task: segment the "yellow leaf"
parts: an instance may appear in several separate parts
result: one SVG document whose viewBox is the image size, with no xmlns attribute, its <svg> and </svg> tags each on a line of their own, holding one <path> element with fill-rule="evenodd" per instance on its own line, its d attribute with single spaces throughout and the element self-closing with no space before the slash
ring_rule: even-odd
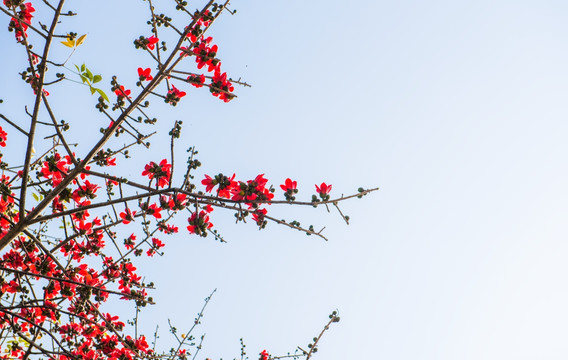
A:
<svg viewBox="0 0 568 360">
<path fill-rule="evenodd" d="M 73 48 L 75 46 L 75 42 L 76 41 L 72 40 L 69 36 L 66 41 L 61 41 L 62 44 L 70 48 Z"/>
<path fill-rule="evenodd" d="M 87 34 L 83 34 L 85 35 L 80 36 L 76 42 L 76 45 L 74 46 L 78 46 L 80 45 L 85 41 Z"/>
</svg>

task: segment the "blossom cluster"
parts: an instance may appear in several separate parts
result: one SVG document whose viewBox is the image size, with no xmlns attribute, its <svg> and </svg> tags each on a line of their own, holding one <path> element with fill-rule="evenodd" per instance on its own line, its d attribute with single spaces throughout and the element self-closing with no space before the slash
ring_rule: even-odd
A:
<svg viewBox="0 0 568 360">
<path fill-rule="evenodd" d="M 37 244 L 37 240 L 25 235 L 18 236 L 11 244 L 11 248 L 0 257 L 0 297 L 5 295 L 26 297 L 30 292 L 32 279 L 44 281 L 43 291 L 34 295 L 35 300 L 15 308 L 1 308 L 0 313 L 0 329 L 10 328 L 15 333 L 30 336 L 43 328 L 54 328 L 51 337 L 60 343 L 61 347 L 71 349 L 54 357 L 59 360 L 80 358 L 89 359 L 135 359 L 153 354 L 144 336 L 121 338 L 119 332 L 126 326 L 117 316 L 101 313 L 100 307 L 114 291 L 124 299 L 133 299 L 142 306 L 149 300 L 142 279 L 136 272 L 136 268 L 131 261 L 123 257 L 116 259 L 106 254 L 102 220 L 81 208 L 90 205 L 91 200 L 95 198 L 100 187 L 88 179 L 89 173 L 83 173 L 67 188 L 53 200 L 52 208 L 54 213 L 63 211 L 68 207 L 74 210 L 70 216 L 69 230 L 76 235 L 60 241 L 56 248 L 68 262 L 65 267 L 57 260 L 56 252 L 48 252 Z M 0 178 L 0 239 L 20 218 L 14 204 L 15 194 L 10 191 L 12 178 L 3 174 Z M 71 157 L 54 152 L 52 156 L 46 156 L 36 177 L 46 179 L 49 185 L 55 187 L 69 174 L 73 163 Z M 1 359 L 25 358 L 26 348 L 20 341 L 6 342 L 5 351 L 8 355 L 0 355 Z M 152 237 L 148 256 L 165 245 L 159 238 Z M 180 205 L 184 200 L 178 197 L 164 200 L 172 209 Z M 132 234 L 125 243 L 125 251 L 134 250 L 136 237 Z M 0 136 L 5 143 L 7 135 L 0 127 Z M 108 286 L 117 282 L 117 290 L 110 290 Z M 165 225 L 170 234 L 175 231 L 174 227 Z M 96 270 L 96 258 L 100 258 L 100 269 Z M 155 204 L 147 209 L 155 209 Z"/>
<path fill-rule="evenodd" d="M 169 184 L 171 175 L 171 164 L 167 164 L 167 159 L 163 159 L 159 164 L 154 163 L 156 162 L 151 162 L 145 166 L 143 173 L 142 171 L 142 176 L 147 176 L 151 180 L 156 180 L 156 185 L 161 188 L 165 187 Z"/>
<path fill-rule="evenodd" d="M 260 228 L 264 228 L 267 222 L 265 218 L 267 214 L 267 209 L 260 207 L 264 204 L 269 205 L 274 197 L 274 190 L 272 187 L 266 188 L 268 181 L 263 174 L 258 175 L 255 179 L 246 181 L 235 181 L 235 173 L 230 178 L 221 173 L 213 177 L 206 175 L 201 182 L 206 188 L 206 192 L 213 193 L 220 197 L 243 203 L 248 206 L 248 210 L 251 211 L 253 219 Z M 295 201 L 294 194 L 298 194 L 297 183 L 288 178 L 280 187 L 284 192 L 284 197 L 289 201 Z M 323 183 L 320 185 L 315 185 L 317 192 L 322 200 L 326 201 L 329 200 L 329 193 L 331 190 L 331 186 Z M 321 200 L 311 200 L 315 203 Z"/>
<path fill-rule="evenodd" d="M 198 70 L 205 69 L 213 76 L 208 76 L 211 80 L 210 84 L 205 84 L 206 76 L 203 74 L 190 74 L 185 81 L 196 87 L 208 86 L 212 95 L 227 103 L 234 98 L 233 92 L 234 87 L 227 77 L 226 73 L 221 71 L 221 61 L 217 58 L 218 46 L 212 43 L 212 37 L 204 37 L 203 33 L 204 29 L 208 27 L 214 18 L 212 12 L 208 10 L 201 13 L 196 13 L 196 22 L 192 28 L 186 30 L 186 38 L 191 42 L 191 46 L 184 46 L 180 48 L 181 52 L 179 56 L 184 57 L 194 55 Z M 141 36 L 134 41 L 135 47 L 151 51 L 157 50 L 156 45 L 160 40 L 154 35 L 147 37 Z M 168 88 L 167 94 L 165 96 L 165 102 L 173 106 L 177 105 L 181 98 L 186 97 L 186 92 L 182 91 L 172 84 Z M 138 72 L 140 82 L 152 80 L 151 69 L 139 67 Z M 121 89 L 116 91 L 117 96 L 123 96 L 128 90 Z"/>
<path fill-rule="evenodd" d="M 259 360 L 268 360 L 270 355 L 269 354 L 267 351 L 268 350 L 264 350 L 258 355 L 260 355 Z"/>
<path fill-rule="evenodd" d="M 33 7 L 31 2 L 23 3 L 17 0 L 4 0 L 3 3 L 6 7 L 13 9 L 16 13 L 16 16 L 11 17 L 9 25 L 9 31 L 15 31 L 15 35 L 18 42 L 22 42 L 27 36 L 27 31 L 33 17 L 32 12 L 35 12 L 35 8 Z"/>
</svg>

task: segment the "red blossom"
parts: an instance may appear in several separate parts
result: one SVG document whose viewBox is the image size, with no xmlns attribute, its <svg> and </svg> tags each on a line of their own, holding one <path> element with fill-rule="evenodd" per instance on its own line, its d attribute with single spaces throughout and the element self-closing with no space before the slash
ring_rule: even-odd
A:
<svg viewBox="0 0 568 360">
<path fill-rule="evenodd" d="M 190 233 L 199 235 L 204 237 L 207 236 L 207 230 L 214 226 L 209 220 L 209 215 L 203 210 L 199 212 L 195 212 L 188 218 L 189 226 L 187 226 L 187 229 Z"/>
<path fill-rule="evenodd" d="M 165 246 L 166 245 L 159 240 L 161 239 L 156 238 L 152 238 L 152 244 L 155 248 L 159 249 Z"/>
<path fill-rule="evenodd" d="M 205 75 L 201 74 L 201 75 L 194 74 L 196 75 L 192 75 L 188 76 L 187 81 L 197 88 L 198 88 L 202 87 L 205 82 Z"/>
<path fill-rule="evenodd" d="M 289 178 L 288 177 L 285 181 L 285 183 L 281 185 L 280 186 L 282 190 L 287 192 L 290 190 L 296 190 L 297 186 L 297 181 L 293 181 Z"/>
<path fill-rule="evenodd" d="M 225 71 L 225 73 L 221 73 L 219 68 L 217 68 L 214 74 L 211 85 L 210 90 L 212 94 L 225 102 L 228 102 L 234 98 L 233 92 L 234 88 L 231 83 L 227 79 L 227 75 Z"/>
<path fill-rule="evenodd" d="M 124 86 L 120 85 L 120 88 L 115 90 L 115 93 L 119 99 L 120 98 L 126 97 L 131 98 L 130 93 L 131 95 L 131 90 L 125 89 Z"/>
<path fill-rule="evenodd" d="M 210 47 L 209 45 L 212 39 L 213 38 L 209 37 L 205 39 L 202 39 L 198 46 L 193 48 L 193 52 L 196 56 L 196 61 L 198 65 L 198 69 L 202 69 L 206 65 L 208 66 L 207 71 L 210 72 L 214 70 L 217 71 L 220 65 L 220 61 L 215 58 L 218 50 L 218 46 L 214 45 Z"/>
<path fill-rule="evenodd" d="M 164 187 L 169 184 L 169 179 L 171 175 L 171 164 L 167 164 L 167 159 L 163 159 L 158 166 L 155 162 L 151 162 L 146 165 L 144 171 L 142 172 L 142 176 L 148 176 L 149 179 L 157 179 L 157 183 L 159 187 Z"/>
<path fill-rule="evenodd" d="M 256 222 L 258 226 L 264 228 L 265 224 L 266 226 L 265 215 L 267 214 L 267 210 L 265 209 L 257 209 L 252 213 L 252 217 L 255 222 Z"/>
<path fill-rule="evenodd" d="M 145 213 L 149 215 L 153 215 L 156 219 L 160 219 L 161 217 L 161 213 L 160 213 L 162 209 L 155 204 L 152 204 L 149 206 L 148 207 L 146 203 L 142 203 L 144 204 L 141 204 L 141 208 L 145 211 Z"/>
<path fill-rule="evenodd" d="M 226 176 L 221 173 L 212 178 L 208 175 L 205 175 L 205 179 L 201 183 L 206 186 L 206 192 L 212 192 L 214 187 L 219 184 L 218 193 L 218 197 L 230 198 L 233 192 L 237 191 L 236 188 L 238 185 L 236 181 L 234 181 L 235 175 L 234 173 L 230 178 Z"/>
<path fill-rule="evenodd" d="M 206 186 L 206 190 L 207 192 L 211 192 L 214 187 L 216 186 L 217 182 L 212 178 L 208 175 L 205 175 L 205 179 L 203 181 L 202 179 L 202 184 Z"/>
<path fill-rule="evenodd" d="M 166 96 L 165 102 L 170 104 L 174 106 L 179 102 L 182 97 L 186 96 L 186 92 L 181 91 L 178 89 L 172 84 L 171 87 L 172 87 L 168 92 Z"/>
<path fill-rule="evenodd" d="M 120 217 L 122 220 L 123 224 L 127 224 L 131 222 L 133 220 L 136 213 L 136 211 L 130 212 L 132 211 L 128 208 L 126 208 L 125 211 L 120 213 Z"/>
<path fill-rule="evenodd" d="M 151 74 L 151 69 L 149 68 L 144 69 L 140 68 L 138 68 L 138 74 L 141 82 L 142 81 L 149 81 L 153 79 L 152 75 Z"/>
<path fill-rule="evenodd" d="M 1 147 L 5 147 L 6 145 L 7 137 L 7 133 L 4 131 L 3 130 L 1 126 L 0 128 L 0 145 Z"/>
<path fill-rule="evenodd" d="M 284 184 L 280 185 L 281 189 L 286 192 L 285 193 L 284 195 L 287 201 L 293 201 L 296 199 L 295 198 L 294 194 L 298 193 L 297 186 L 297 182 L 293 181 L 289 178 L 287 178 Z"/>
<path fill-rule="evenodd" d="M 19 6 L 18 18 L 12 17 L 10 21 L 9 28 L 15 30 L 15 35 L 18 42 L 22 42 L 25 37 L 27 37 L 27 30 L 31 21 L 33 17 L 32 12 L 35 12 L 35 10 L 30 2 L 28 2 Z M 5 5 L 9 7 L 15 6 L 19 4 L 19 2 L 4 1 Z"/>
<path fill-rule="evenodd" d="M 134 248 L 136 238 L 135 234 L 131 234 L 129 237 L 124 240 L 124 244 L 126 248 L 126 249 L 130 250 Z M 121 215 L 122 217 L 122 214 Z"/>
<path fill-rule="evenodd" d="M 235 186 L 232 193 L 233 195 L 231 199 L 235 201 L 247 200 L 246 204 L 253 208 L 257 208 L 259 204 L 264 202 L 269 203 L 273 199 L 274 195 L 273 193 L 274 189 L 268 189 L 265 187 L 268 181 L 264 176 L 264 174 L 260 174 L 253 180 L 249 180 L 245 183 L 243 182 L 239 182 L 238 186 Z"/>
<path fill-rule="evenodd" d="M 332 188 L 332 185 L 327 185 L 326 183 L 322 183 L 319 187 L 316 183 L 316 186 L 315 184 L 316 190 L 322 200 L 326 201 L 330 199 L 330 198 L 329 194 Z"/>
<path fill-rule="evenodd" d="M 332 185 L 327 185 L 326 183 L 322 183 L 319 187 L 317 184 L 315 185 L 317 193 L 318 193 L 321 195 L 328 195 L 332 188 Z"/>
<path fill-rule="evenodd" d="M 159 43 L 157 42 L 160 40 L 153 35 L 148 38 L 147 37 L 148 43 L 147 45 L 146 45 L 149 50 L 154 50 L 155 44 Z"/>
</svg>

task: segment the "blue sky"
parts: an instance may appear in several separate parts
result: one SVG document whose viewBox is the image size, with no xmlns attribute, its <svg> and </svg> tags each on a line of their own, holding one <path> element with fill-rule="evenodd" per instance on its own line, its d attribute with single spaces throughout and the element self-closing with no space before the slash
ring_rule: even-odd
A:
<svg viewBox="0 0 568 360">
<path fill-rule="evenodd" d="M 307 344 L 320 330 L 332 310 L 338 309 L 342 320 L 323 338 L 318 359 L 552 359 L 565 357 L 568 316 L 566 274 L 568 197 L 567 144 L 567 3 L 557 1 L 413 1 L 323 2 L 233 2 L 237 15 L 221 17 L 212 30 L 224 70 L 253 84 L 253 88 L 237 88 L 238 99 L 226 105 L 202 91 L 191 91 L 175 109 L 157 106 L 162 123 L 170 126 L 176 118 L 184 121 L 183 147 L 197 145 L 203 165 L 201 174 L 233 173 L 245 179 L 263 172 L 276 185 L 288 177 L 299 180 L 300 196 L 309 199 L 317 182 L 333 183 L 333 194 L 350 193 L 361 187 L 381 187 L 380 192 L 344 204 L 341 209 L 353 219 L 348 227 L 334 211 L 272 207 L 275 214 L 326 227 L 329 243 L 272 224 L 264 231 L 233 223 L 232 214 L 214 213 L 213 221 L 229 242 L 225 244 L 184 234 L 168 239 L 165 257 L 140 265 L 157 285 L 157 305 L 145 311 L 142 318 L 150 333 L 159 322 L 162 342 L 167 344 L 166 317 L 179 326 L 191 323 L 203 300 L 214 287 L 218 290 L 204 318 L 203 331 L 207 333 L 202 356 L 227 359 L 239 354 L 239 338 L 243 336 L 252 360 L 264 348 L 277 355 Z M 108 79 L 113 73 L 134 84 L 137 66 L 151 66 L 150 59 L 129 48 L 134 38 L 144 33 L 144 3 L 127 1 L 110 11 L 95 3 L 88 4 L 70 29 L 89 33 L 87 41 L 70 61 L 85 62 Z M 60 110 L 73 99 L 66 118 L 97 129 L 102 122 L 91 108 L 94 103 L 86 91 L 53 98 Z M 164 138 L 158 138 L 152 151 L 139 151 L 141 164 L 167 146 Z M 131 161 L 127 170 L 137 177 L 140 166 Z M 0 64 L 17 63 L 17 56 L 0 58 Z M 121 15 L 119 19 L 103 21 L 101 17 Z M 12 40 L 2 33 L 0 41 Z"/>
</svg>

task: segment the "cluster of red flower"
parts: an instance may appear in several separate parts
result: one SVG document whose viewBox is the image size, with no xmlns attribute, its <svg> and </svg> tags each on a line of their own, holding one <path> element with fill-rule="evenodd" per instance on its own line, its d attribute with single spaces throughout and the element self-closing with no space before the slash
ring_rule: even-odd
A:
<svg viewBox="0 0 568 360">
<path fill-rule="evenodd" d="M 14 0 L 4 0 L 3 2 L 5 6 L 12 9 L 15 12 L 17 12 L 17 17 L 11 17 L 9 28 L 10 31 L 15 31 L 15 35 L 18 42 L 22 42 L 27 35 L 27 31 L 33 17 L 32 12 L 35 12 L 35 10 L 30 2 L 26 3 L 22 3 L 22 1 Z"/>
<path fill-rule="evenodd" d="M 269 354 L 266 350 L 264 350 L 258 355 L 260 355 L 259 360 L 268 360 L 270 355 Z"/>
<path fill-rule="evenodd" d="M 154 163 L 156 162 L 151 162 L 145 166 L 145 168 L 141 175 L 148 176 L 149 179 L 156 179 L 157 185 L 158 187 L 162 188 L 169 184 L 171 173 L 171 164 L 167 164 L 167 159 L 163 159 L 159 164 Z"/>
<path fill-rule="evenodd" d="M 205 209 L 198 212 L 196 210 L 188 219 L 188 223 L 187 230 L 192 234 L 196 234 L 202 236 L 206 236 L 207 232 L 213 225 L 209 220 L 209 213 L 213 211 L 213 209 L 211 206 L 207 206 Z"/>
<path fill-rule="evenodd" d="M 0 145 L 1 147 L 5 147 L 6 146 L 7 134 L 5 131 L 4 132 L 1 126 L 0 129 Z"/>
</svg>

